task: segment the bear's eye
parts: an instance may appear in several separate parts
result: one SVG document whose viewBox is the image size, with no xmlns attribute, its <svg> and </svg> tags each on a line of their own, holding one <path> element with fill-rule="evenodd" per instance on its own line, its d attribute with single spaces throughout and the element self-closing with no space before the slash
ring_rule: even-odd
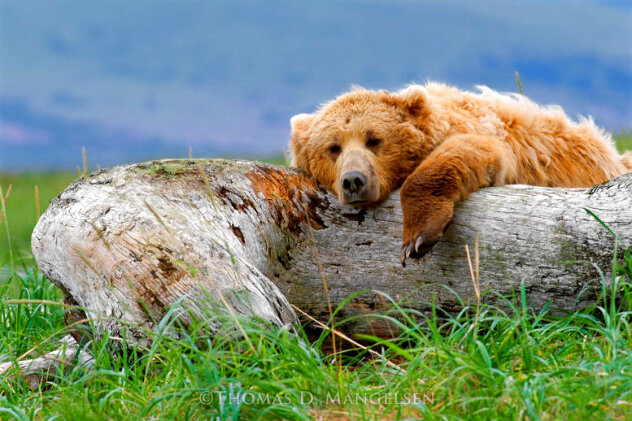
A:
<svg viewBox="0 0 632 421">
<path fill-rule="evenodd" d="M 328 151 L 332 158 L 335 159 L 339 156 L 341 152 L 341 148 L 338 144 L 334 144 L 330 146 L 329 145 Z"/>
<path fill-rule="evenodd" d="M 380 145 L 382 141 L 378 138 L 373 135 L 369 135 L 366 142 L 366 147 L 371 149 L 375 149 L 376 148 Z"/>
</svg>

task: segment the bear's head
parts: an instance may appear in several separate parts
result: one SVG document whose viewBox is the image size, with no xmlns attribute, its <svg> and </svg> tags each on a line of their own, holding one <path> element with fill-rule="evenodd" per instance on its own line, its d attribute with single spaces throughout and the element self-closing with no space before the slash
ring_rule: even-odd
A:
<svg viewBox="0 0 632 421">
<path fill-rule="evenodd" d="M 385 200 L 394 189 L 398 188 L 432 149 L 431 138 L 425 130 L 428 113 L 422 90 L 409 88 L 394 95 L 386 91 L 375 91 L 356 89 L 324 105 L 313 114 L 298 114 L 291 119 L 291 137 L 290 142 L 291 164 L 304 170 L 339 198 L 341 203 L 359 206 L 369 206 Z"/>
</svg>

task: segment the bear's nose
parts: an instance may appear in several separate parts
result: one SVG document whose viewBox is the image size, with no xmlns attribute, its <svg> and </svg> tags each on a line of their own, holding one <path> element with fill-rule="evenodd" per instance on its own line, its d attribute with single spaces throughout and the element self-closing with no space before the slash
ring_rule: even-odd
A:
<svg viewBox="0 0 632 421">
<path fill-rule="evenodd" d="M 367 182 L 367 178 L 364 174 L 359 171 L 349 171 L 342 176 L 341 185 L 342 183 L 342 189 L 347 203 L 351 203 L 355 201 L 359 201 L 363 200 L 363 194 L 366 190 Z"/>
</svg>

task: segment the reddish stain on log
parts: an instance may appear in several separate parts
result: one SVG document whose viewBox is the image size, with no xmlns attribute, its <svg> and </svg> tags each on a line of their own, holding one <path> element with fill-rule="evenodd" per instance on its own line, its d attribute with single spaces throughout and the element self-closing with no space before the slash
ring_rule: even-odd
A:
<svg viewBox="0 0 632 421">
<path fill-rule="evenodd" d="M 262 167 L 244 174 L 250 181 L 255 192 L 263 194 L 270 207 L 274 211 L 276 225 L 285 227 L 294 234 L 298 234 L 302 231 L 300 224 L 308 222 L 313 229 L 327 228 L 322 219 L 318 214 L 317 209 L 326 207 L 329 203 L 322 203 L 328 199 L 319 186 L 312 180 L 305 175 L 289 174 L 283 170 L 278 170 Z"/>
</svg>

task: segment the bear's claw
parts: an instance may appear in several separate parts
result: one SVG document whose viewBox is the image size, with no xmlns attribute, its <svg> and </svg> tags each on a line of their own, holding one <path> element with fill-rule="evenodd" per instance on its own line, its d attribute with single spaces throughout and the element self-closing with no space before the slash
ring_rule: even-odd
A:
<svg viewBox="0 0 632 421">
<path fill-rule="evenodd" d="M 424 243 L 423 236 L 419 235 L 417 238 L 403 244 L 401 249 L 400 258 L 400 262 L 402 267 L 406 267 L 406 260 L 412 256 L 414 258 L 420 258 L 424 256 L 427 252 L 431 250 L 436 241 L 429 243 Z"/>
<path fill-rule="evenodd" d="M 413 244 L 411 243 L 406 243 L 402 246 L 401 250 L 400 259 L 401 266 L 403 267 L 407 266 L 405 265 L 406 258 L 410 257 L 410 254 L 413 248 Z"/>
<path fill-rule="evenodd" d="M 422 243 L 423 243 L 423 239 L 422 236 L 419 236 L 416 241 L 415 244 L 415 252 L 419 252 L 419 248 Z"/>
<path fill-rule="evenodd" d="M 411 253 L 419 254 L 419 247 L 423 244 L 423 237 L 419 236 L 415 241 L 411 241 L 404 244 L 401 249 L 400 260 L 401 265 L 404 267 L 406 266 L 405 260 L 410 257 Z"/>
</svg>

